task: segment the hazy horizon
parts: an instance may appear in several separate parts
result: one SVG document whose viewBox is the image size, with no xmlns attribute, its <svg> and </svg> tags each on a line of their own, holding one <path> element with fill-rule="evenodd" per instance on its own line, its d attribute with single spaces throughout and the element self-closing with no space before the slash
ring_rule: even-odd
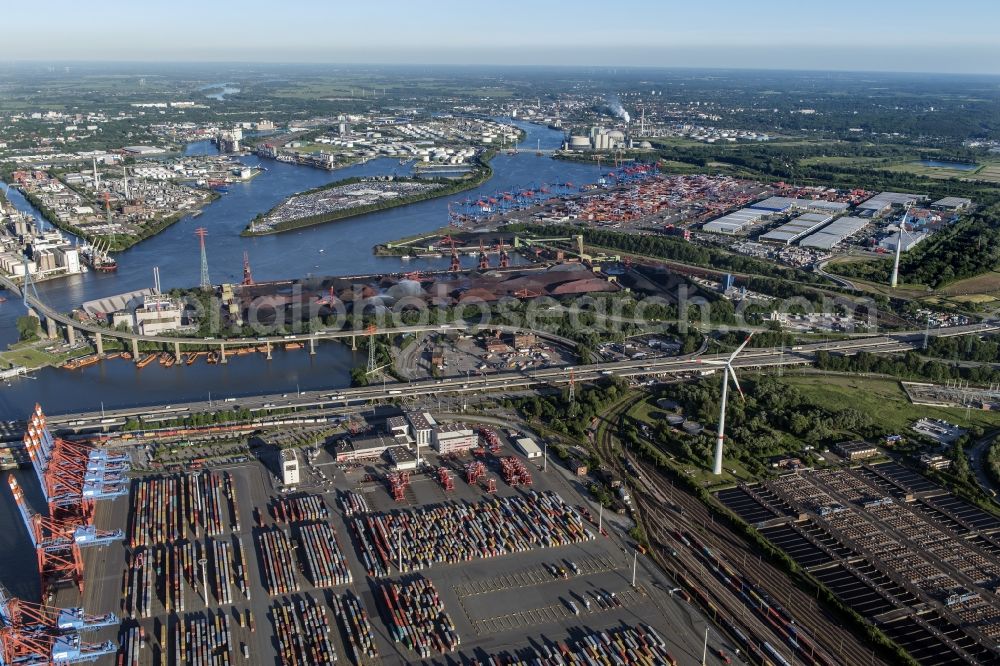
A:
<svg viewBox="0 0 1000 666">
<path fill-rule="evenodd" d="M 389 0 L 361 5 L 320 5 L 294 0 L 282 4 L 280 11 L 261 1 L 201 3 L 190 0 L 137 4 L 120 0 L 98 0 L 89 4 L 52 0 L 41 9 L 19 2 L 4 13 L 12 27 L 0 56 L 6 62 L 105 62 L 378 65 L 558 66 L 980 74 L 1000 74 L 1000 43 L 994 29 L 1000 22 L 1000 7 L 971 0 L 958 0 L 943 14 L 940 4 L 921 0 L 843 1 L 834 8 L 777 0 L 764 3 L 716 2 L 708 16 L 701 6 L 639 0 L 619 9 L 593 0 L 578 0 L 569 12 L 562 6 L 514 0 L 500 7 L 441 0 L 429 6 Z"/>
</svg>

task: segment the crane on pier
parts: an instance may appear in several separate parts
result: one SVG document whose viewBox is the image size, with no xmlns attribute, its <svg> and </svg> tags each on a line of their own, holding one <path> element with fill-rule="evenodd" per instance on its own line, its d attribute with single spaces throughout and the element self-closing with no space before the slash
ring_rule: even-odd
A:
<svg viewBox="0 0 1000 666">
<path fill-rule="evenodd" d="M 453 238 L 449 238 L 451 246 L 451 261 L 449 271 L 455 273 L 459 272 L 461 269 L 461 265 L 458 253 L 457 252 L 455 244 L 455 240 Z"/>
<path fill-rule="evenodd" d="M 120 530 L 107 531 L 98 529 L 92 525 L 69 520 L 46 517 L 33 513 L 27 504 L 22 490 L 14 477 L 10 474 L 8 483 L 32 543 L 36 550 L 43 594 L 51 587 L 66 582 L 72 582 L 83 592 L 83 563 L 79 548 L 105 546 L 124 539 L 124 533 Z"/>
<path fill-rule="evenodd" d="M 488 255 L 484 246 L 481 238 L 479 244 L 479 260 L 478 267 L 480 271 L 487 271 L 490 269 L 490 265 Z"/>
<path fill-rule="evenodd" d="M 118 617 L 112 613 L 100 616 L 86 614 L 82 608 L 59 609 L 20 600 L 9 593 L 7 589 L 0 585 L 0 664 L 22 666 L 46 666 L 92 662 L 115 653 L 116 649 L 112 641 L 97 643 L 83 642 L 79 632 L 95 630 L 120 624 Z"/>
<path fill-rule="evenodd" d="M 252 286 L 254 282 L 252 275 L 251 268 L 247 251 L 244 251 L 243 256 L 243 275 L 242 286 Z"/>
</svg>

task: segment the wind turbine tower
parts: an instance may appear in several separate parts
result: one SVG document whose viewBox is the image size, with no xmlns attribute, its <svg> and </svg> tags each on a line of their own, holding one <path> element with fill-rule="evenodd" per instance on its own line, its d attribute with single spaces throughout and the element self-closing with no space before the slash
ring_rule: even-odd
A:
<svg viewBox="0 0 1000 666">
<path fill-rule="evenodd" d="M 720 413 L 714 457 L 713 474 L 718 476 L 722 474 L 723 464 L 723 451 L 725 436 L 725 423 L 728 394 L 728 385 L 731 378 L 741 397 L 744 396 L 733 368 L 732 363 L 749 342 L 753 334 L 752 332 L 746 339 L 732 354 L 726 361 L 705 361 L 705 363 L 724 366 L 722 376 L 722 387 Z"/>
<path fill-rule="evenodd" d="M 899 224 L 899 229 L 895 251 L 895 256 L 890 285 L 891 288 L 896 288 L 898 283 L 898 276 L 901 253 L 902 238 L 909 211 L 909 207 L 907 207 L 903 217 Z"/>
</svg>

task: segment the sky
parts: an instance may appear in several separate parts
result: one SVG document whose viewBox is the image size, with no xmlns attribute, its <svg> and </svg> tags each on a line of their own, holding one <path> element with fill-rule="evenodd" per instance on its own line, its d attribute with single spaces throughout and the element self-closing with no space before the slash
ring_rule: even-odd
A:
<svg viewBox="0 0 1000 666">
<path fill-rule="evenodd" d="M 589 0 L 501 0 L 371 0 L 362 3 L 339 0 L 46 0 L 42 2 L 10 2 L 2 14 L 6 28 L 0 47 L 0 60 L 79 61 L 222 62 L 639 66 L 898 71 L 1000 74 L 1000 3 L 995 0 L 839 0 L 830 3 L 823 0 L 633 0 L 627 3 Z"/>
</svg>

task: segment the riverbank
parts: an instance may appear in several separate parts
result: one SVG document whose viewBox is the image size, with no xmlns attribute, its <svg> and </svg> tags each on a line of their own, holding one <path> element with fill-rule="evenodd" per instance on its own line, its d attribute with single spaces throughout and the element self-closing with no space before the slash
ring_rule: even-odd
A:
<svg viewBox="0 0 1000 666">
<path fill-rule="evenodd" d="M 351 178 L 327 184 L 323 186 L 302 192 L 287 198 L 265 213 L 255 217 L 240 234 L 245 237 L 273 235 L 289 231 L 388 210 L 450 195 L 480 186 L 494 176 L 489 161 L 494 153 L 477 158 L 477 166 L 469 177 L 454 180 L 409 178 L 386 181 L 373 179 Z M 283 221 L 263 229 L 259 228 L 260 223 L 270 215 L 296 197 L 304 196 L 364 182 L 379 183 L 395 183 L 415 185 L 437 184 L 439 187 L 407 196 L 384 200 L 376 203 L 351 207 L 315 215 Z"/>
<path fill-rule="evenodd" d="M 157 235 L 188 215 L 193 215 L 203 210 L 222 196 L 214 191 L 206 191 L 208 197 L 202 205 L 198 207 L 179 210 L 165 217 L 143 226 L 141 233 L 125 236 L 119 235 L 111 236 L 89 233 L 83 228 L 63 221 L 34 194 L 18 188 L 23 197 L 40 212 L 45 220 L 54 227 L 78 237 L 89 243 L 93 243 L 99 239 L 102 243 L 108 243 L 110 252 L 122 252 L 141 242 Z"/>
</svg>

